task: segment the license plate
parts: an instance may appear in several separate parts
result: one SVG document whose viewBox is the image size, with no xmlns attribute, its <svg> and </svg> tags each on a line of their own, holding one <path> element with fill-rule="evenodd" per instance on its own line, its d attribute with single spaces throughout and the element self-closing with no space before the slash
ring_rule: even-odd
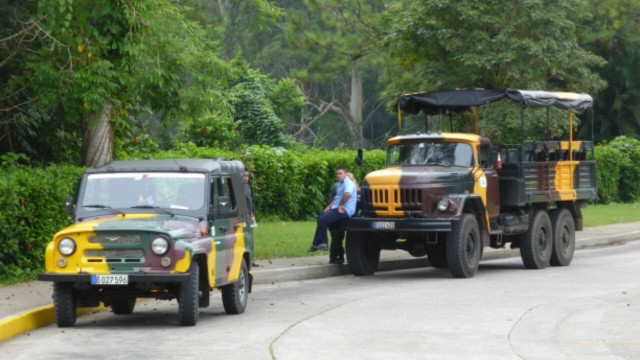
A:
<svg viewBox="0 0 640 360">
<path fill-rule="evenodd" d="M 128 275 L 91 275 L 91 285 L 128 285 Z"/>
<path fill-rule="evenodd" d="M 394 222 L 386 221 L 381 221 L 377 222 L 372 222 L 372 228 L 375 229 L 381 229 L 392 230 L 395 228 L 395 224 Z"/>
</svg>

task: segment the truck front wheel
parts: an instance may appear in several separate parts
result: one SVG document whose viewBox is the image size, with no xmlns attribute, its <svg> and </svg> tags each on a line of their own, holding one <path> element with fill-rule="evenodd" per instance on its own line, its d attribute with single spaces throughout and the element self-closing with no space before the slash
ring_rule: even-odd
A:
<svg viewBox="0 0 640 360">
<path fill-rule="evenodd" d="M 566 266 L 570 264 L 572 259 L 575 248 L 575 226 L 573 218 L 570 212 L 566 209 L 558 209 L 550 211 L 550 216 L 553 229 L 553 246 L 550 264 L 554 266 Z"/>
<path fill-rule="evenodd" d="M 446 252 L 449 269 L 454 278 L 466 278 L 473 277 L 477 271 L 481 254 L 482 242 L 477 222 L 474 216 L 470 214 L 462 214 L 460 220 L 453 223 L 453 229 L 448 235 L 447 239 Z"/>
<path fill-rule="evenodd" d="M 346 252 L 349 268 L 354 275 L 361 276 L 373 275 L 377 269 L 379 262 L 381 249 L 379 240 L 377 238 L 369 239 L 365 239 L 362 232 L 347 232 L 346 241 Z"/>
<path fill-rule="evenodd" d="M 530 227 L 522 236 L 520 240 L 520 251 L 523 262 L 526 267 L 530 269 L 542 269 L 546 267 L 550 260 L 552 252 L 553 242 L 553 232 L 550 219 L 546 211 L 542 210 L 538 210 L 535 214 Z"/>
</svg>

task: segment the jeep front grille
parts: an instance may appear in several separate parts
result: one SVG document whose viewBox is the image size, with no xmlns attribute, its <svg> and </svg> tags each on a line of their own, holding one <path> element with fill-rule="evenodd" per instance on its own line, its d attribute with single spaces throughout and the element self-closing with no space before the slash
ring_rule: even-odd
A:
<svg viewBox="0 0 640 360">
<path fill-rule="evenodd" d="M 91 243 L 106 244 L 140 244 L 140 237 L 136 235 L 94 235 L 89 237 L 88 241 Z"/>
<path fill-rule="evenodd" d="M 112 249 L 110 250 L 89 250 L 85 251 L 85 257 L 94 259 L 89 259 L 89 262 L 100 262 L 101 259 L 95 259 L 96 258 L 105 258 L 107 262 L 142 262 L 144 255 L 144 251 L 140 249 Z"/>
</svg>

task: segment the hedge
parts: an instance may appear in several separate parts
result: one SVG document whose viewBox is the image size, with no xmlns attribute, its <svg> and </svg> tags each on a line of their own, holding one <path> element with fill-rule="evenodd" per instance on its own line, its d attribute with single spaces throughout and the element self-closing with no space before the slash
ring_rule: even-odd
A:
<svg viewBox="0 0 640 360">
<path fill-rule="evenodd" d="M 174 150 L 147 154 L 156 159 L 169 158 L 233 158 L 243 161 L 251 172 L 256 216 L 261 220 L 269 219 L 296 220 L 312 219 L 326 206 L 331 187 L 335 181 L 335 169 L 342 165 L 346 166 L 361 184 L 365 174 L 383 166 L 385 155 L 382 150 L 364 151 L 364 166 L 355 165 L 356 150 L 338 150 L 330 151 L 301 149 L 291 150 L 261 146 L 253 146 L 234 151 L 198 147 L 188 143 L 176 145 Z M 4 162 L 0 180 L 0 278 L 24 276 L 32 276 L 42 269 L 44 249 L 54 233 L 72 222 L 72 218 L 64 213 L 64 197 L 74 195 L 75 187 L 85 168 L 65 165 L 51 165 L 40 169 Z M 608 144 L 596 147 L 598 194 L 598 202 L 635 201 L 640 200 L 640 141 L 621 137 Z"/>
</svg>

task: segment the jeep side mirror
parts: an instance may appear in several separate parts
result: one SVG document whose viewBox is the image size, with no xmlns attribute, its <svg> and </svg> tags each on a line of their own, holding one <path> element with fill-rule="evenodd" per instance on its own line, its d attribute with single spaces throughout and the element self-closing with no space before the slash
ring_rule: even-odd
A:
<svg viewBox="0 0 640 360">
<path fill-rule="evenodd" d="M 363 163 L 363 149 L 358 149 L 357 152 L 357 156 L 355 159 L 356 164 L 361 167 L 362 167 Z"/>
<path fill-rule="evenodd" d="M 69 197 L 65 197 L 65 213 L 69 215 L 75 215 L 75 212 L 73 198 Z"/>
</svg>

